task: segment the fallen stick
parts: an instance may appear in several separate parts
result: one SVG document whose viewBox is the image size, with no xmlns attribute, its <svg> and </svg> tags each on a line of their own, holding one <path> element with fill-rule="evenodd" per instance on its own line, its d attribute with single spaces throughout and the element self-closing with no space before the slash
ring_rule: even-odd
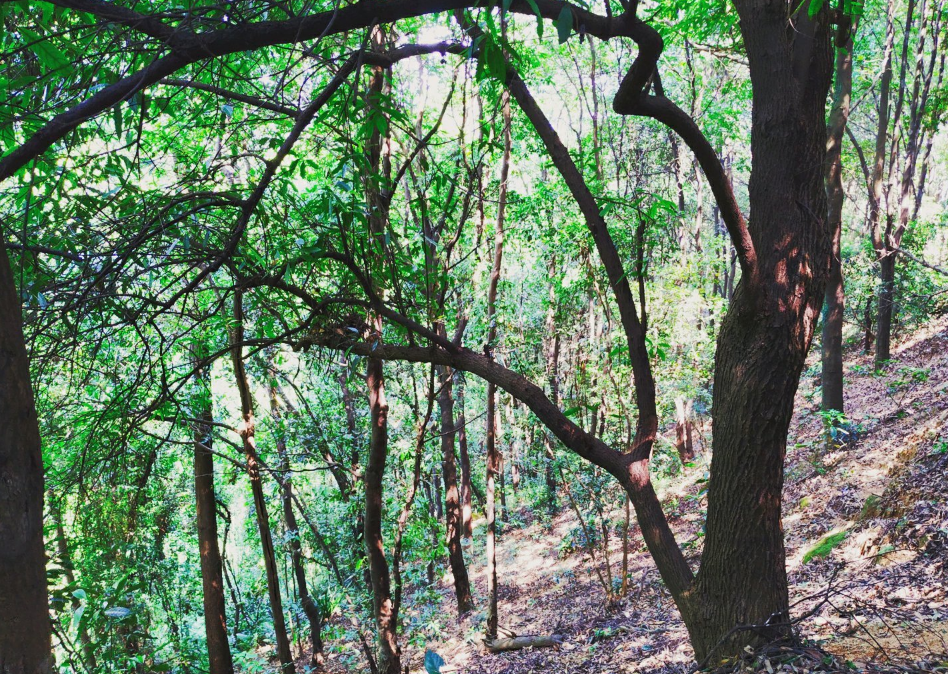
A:
<svg viewBox="0 0 948 674">
<path fill-rule="evenodd" d="M 534 635 L 518 636 L 510 638 L 499 638 L 489 642 L 485 641 L 484 646 L 489 652 L 494 653 L 517 650 L 528 648 L 553 647 L 563 644 L 563 637 L 559 635 L 553 635 Z"/>
</svg>

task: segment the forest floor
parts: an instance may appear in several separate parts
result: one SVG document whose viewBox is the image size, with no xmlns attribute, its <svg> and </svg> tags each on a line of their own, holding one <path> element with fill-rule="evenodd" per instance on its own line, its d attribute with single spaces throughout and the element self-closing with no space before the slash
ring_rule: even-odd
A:
<svg viewBox="0 0 948 674">
<path fill-rule="evenodd" d="M 910 667 L 922 660 L 948 666 L 948 429 L 948 319 L 941 319 L 898 343 L 891 365 L 876 373 L 870 357 L 852 351 L 846 358 L 847 408 L 854 431 L 845 444 L 827 449 L 819 406 L 818 353 L 812 354 L 802 380 L 788 443 L 784 513 L 791 597 L 796 617 L 813 612 L 798 625 L 801 635 L 838 657 L 849 670 L 862 671 L 895 663 Z M 689 672 L 695 664 L 683 624 L 661 582 L 633 523 L 629 538 L 629 595 L 609 607 L 588 552 L 579 550 L 563 556 L 559 544 L 579 523 L 568 506 L 550 522 L 522 510 L 511 514 L 522 526 L 507 528 L 499 540 L 500 626 L 520 635 L 558 634 L 563 639 L 561 646 L 488 655 L 480 645 L 487 582 L 482 554 L 468 555 L 479 609 L 457 621 L 449 576 L 429 592 L 432 602 L 406 602 L 403 619 L 410 642 L 403 647 L 411 672 L 424 672 L 424 649 L 431 648 L 447 661 L 441 671 L 475 674 Z M 660 485 L 660 496 L 679 541 L 696 567 L 705 502 L 702 491 L 708 456 L 702 455 L 694 466 Z M 329 656 L 332 670 L 342 672 L 353 651 L 348 646 Z M 616 539 L 610 551 L 613 575 L 621 575 L 621 540 Z M 750 669 L 773 672 L 769 662 Z M 606 572 L 599 553 L 599 571 Z"/>
</svg>

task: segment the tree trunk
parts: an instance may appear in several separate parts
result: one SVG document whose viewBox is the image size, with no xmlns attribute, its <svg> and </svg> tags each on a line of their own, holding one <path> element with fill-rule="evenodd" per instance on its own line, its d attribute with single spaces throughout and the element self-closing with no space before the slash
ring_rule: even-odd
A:
<svg viewBox="0 0 948 674">
<path fill-rule="evenodd" d="M 242 357 L 243 319 L 242 293 L 238 289 L 235 293 L 235 325 L 232 336 L 232 360 L 236 382 L 240 395 L 242 411 L 242 421 L 239 428 L 251 488 L 263 555 L 269 599 L 278 654 L 283 674 L 294 674 L 295 670 L 283 610 L 278 571 L 266 501 L 263 492 L 256 446 L 254 437 L 255 427 L 252 396 Z"/>
<path fill-rule="evenodd" d="M 301 606 L 309 622 L 312 651 L 310 666 L 316 671 L 322 671 L 325 665 L 324 649 L 321 634 L 322 617 L 317 604 L 309 593 L 298 524 L 293 507 L 293 492 L 291 472 L 285 437 L 285 429 L 280 406 L 280 394 L 275 377 L 271 372 L 270 395 L 270 403 L 271 417 L 275 425 L 276 444 L 280 460 L 280 469 L 283 474 L 283 481 L 281 490 L 283 511 L 294 574 L 296 580 Z"/>
<path fill-rule="evenodd" d="M 367 363 L 367 380 L 370 411 L 370 436 L 368 456 L 364 475 L 365 495 L 364 537 L 373 597 L 373 610 L 377 628 L 378 653 L 377 666 L 380 674 L 401 674 L 401 652 L 397 640 L 398 617 L 392 597 L 389 566 L 385 554 L 382 534 L 383 514 L 383 483 L 388 451 L 388 405 L 385 393 L 383 360 L 370 357 Z M 388 203 L 382 194 L 391 179 L 391 159 L 388 138 L 376 127 L 367 139 L 366 148 L 368 172 L 364 175 L 370 242 L 370 258 L 379 274 L 384 274 L 386 229 L 388 221 Z M 372 67 L 367 95 L 367 106 L 377 108 L 381 105 L 383 97 L 391 93 L 391 84 L 385 67 Z M 387 39 L 383 29 L 374 27 L 371 36 L 373 47 L 380 50 L 386 45 Z M 383 333 L 383 324 L 380 315 L 369 315 L 369 323 L 374 333 L 380 337 Z"/>
<path fill-rule="evenodd" d="M 486 412 L 486 489 L 485 500 L 488 607 L 485 634 L 487 641 L 497 639 L 498 619 L 497 575 L 496 560 L 496 524 L 495 481 L 502 468 L 500 456 L 496 445 L 497 417 L 495 384 L 488 382 Z M 509 92 L 503 92 L 502 97 L 504 150 L 502 159 L 497 219 L 495 229 L 493 262 L 489 283 L 487 307 L 488 322 L 487 351 L 492 358 L 494 344 L 497 336 L 496 321 L 496 308 L 497 290 L 502 268 L 504 233 L 504 221 L 512 139 L 510 125 L 511 117 Z"/>
<path fill-rule="evenodd" d="M 691 402 L 681 397 L 675 399 L 676 409 L 676 448 L 682 464 L 687 464 L 695 460 L 695 451 L 694 451 L 691 428 Z"/>
<path fill-rule="evenodd" d="M 21 307 L 5 247 L 0 239 L 0 397 L 0 542 L 0 674 L 48 674 L 53 664 L 48 603 L 43 526 L 44 476 L 37 416 L 30 379 L 29 363 L 22 330 Z"/>
<path fill-rule="evenodd" d="M 231 674 L 234 669 L 227 633 L 226 607 L 224 593 L 223 568 L 218 542 L 217 512 L 214 481 L 214 464 L 211 449 L 213 415 L 209 368 L 203 367 L 195 374 L 195 397 L 198 402 L 193 415 L 205 423 L 194 423 L 194 477 L 196 504 L 196 519 L 199 547 L 205 625 L 210 674 Z M 196 363 L 204 356 L 203 351 L 198 351 L 195 358 Z"/>
<path fill-rule="evenodd" d="M 445 491 L 445 523 L 449 562 L 454 579 L 455 592 L 459 615 L 468 612 L 473 606 L 470 584 L 461 546 L 462 528 L 461 521 L 462 517 L 455 457 L 455 446 L 454 404 L 452 390 L 453 372 L 451 368 L 439 366 L 435 369 L 441 386 L 439 397 L 439 406 L 441 414 L 441 436 L 442 468 Z"/>
<path fill-rule="evenodd" d="M 799 380 L 823 298 L 831 251 L 824 215 L 827 211 L 823 174 L 827 137 L 824 113 L 832 66 L 826 9 L 811 20 L 805 11 L 798 13 L 794 31 L 787 31 L 786 4 L 737 2 L 741 28 L 747 50 L 753 88 L 751 147 L 754 158 L 750 181 L 750 233 L 760 260 L 757 285 L 742 278 L 720 329 L 715 367 L 713 445 L 705 542 L 700 569 L 684 612 L 698 659 L 737 654 L 743 646 L 789 634 L 789 604 L 781 513 L 781 502 L 787 434 Z M 758 625 L 754 630 L 731 632 L 735 627 Z"/>
<path fill-rule="evenodd" d="M 879 288 L 877 315 L 876 348 L 874 360 L 877 368 L 883 366 L 891 357 L 891 332 L 894 313 L 894 294 L 896 263 L 896 253 L 892 251 L 886 254 L 880 259 Z"/>
<path fill-rule="evenodd" d="M 832 242 L 830 269 L 825 292 L 822 334 L 822 410 L 844 412 L 843 356 L 842 351 L 845 297 L 841 257 L 842 218 L 845 195 L 842 179 L 842 144 L 850 112 L 850 104 L 852 88 L 854 35 L 856 24 L 854 19 L 852 24 L 848 21 L 842 21 L 836 32 L 835 84 L 833 107 L 830 114 L 827 144 L 825 176 L 828 210 L 828 224 Z"/>
<path fill-rule="evenodd" d="M 461 470 L 460 496 L 461 500 L 461 517 L 462 537 L 468 541 L 468 546 L 473 537 L 472 516 L 472 494 L 471 467 L 466 430 L 466 421 L 464 405 L 464 385 L 463 378 L 458 378 L 457 389 L 457 406 L 458 410 L 457 421 L 458 456 Z"/>
<path fill-rule="evenodd" d="M 388 448 L 387 404 L 384 387 L 383 363 L 380 359 L 370 358 L 367 366 L 371 427 L 369 453 L 364 476 L 366 498 L 364 534 L 373 592 L 373 605 L 378 637 L 378 666 L 380 674 L 400 674 L 400 649 L 397 642 L 397 617 L 394 612 L 391 594 L 389 569 L 384 550 L 382 537 L 383 491 L 384 474 Z"/>
</svg>

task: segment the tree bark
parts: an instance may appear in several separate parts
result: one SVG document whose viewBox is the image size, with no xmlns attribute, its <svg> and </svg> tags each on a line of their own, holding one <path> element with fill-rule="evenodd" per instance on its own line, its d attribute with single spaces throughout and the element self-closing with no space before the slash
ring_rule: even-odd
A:
<svg viewBox="0 0 948 674">
<path fill-rule="evenodd" d="M 365 471 L 365 514 L 364 535 L 373 592 L 373 605 L 377 628 L 379 653 L 378 664 L 380 674 L 400 674 L 400 648 L 397 642 L 397 617 L 394 612 L 391 593 L 389 569 L 383 546 L 382 533 L 384 473 L 388 449 L 388 405 L 385 395 L 383 364 L 381 359 L 369 358 L 367 367 L 371 428 L 369 453 Z"/>
<path fill-rule="evenodd" d="M 842 351 L 845 298 L 841 256 L 842 219 L 845 196 L 842 178 L 842 144 L 849 118 L 852 88 L 854 35 L 856 25 L 855 20 L 841 22 L 836 32 L 835 87 L 833 106 L 830 114 L 827 143 L 825 177 L 828 208 L 828 224 L 832 239 L 830 270 L 824 298 L 822 337 L 822 411 L 833 410 L 844 413 L 843 355 Z"/>
<path fill-rule="evenodd" d="M 217 509 L 214 482 L 214 469 L 213 454 L 211 450 L 213 438 L 212 431 L 213 415 L 209 369 L 205 367 L 195 373 L 195 397 L 197 401 L 194 417 L 203 421 L 193 425 L 194 449 L 194 477 L 196 504 L 196 519 L 200 558 L 205 626 L 210 674 L 231 674 L 234 669 L 227 633 L 226 606 L 224 592 L 223 567 L 218 542 Z M 204 353 L 198 352 L 195 356 L 195 363 L 201 360 Z"/>
<path fill-rule="evenodd" d="M 882 367 L 891 357 L 891 332 L 894 313 L 895 279 L 897 254 L 893 251 L 885 253 L 880 259 L 879 286 L 879 293 L 877 309 L 876 336 L 875 344 L 876 348 L 874 360 L 876 367 Z"/>
<path fill-rule="evenodd" d="M 496 385 L 488 381 L 486 411 L 486 501 L 485 510 L 487 534 L 486 539 L 488 607 L 485 635 L 488 641 L 496 640 L 499 619 L 498 610 L 496 553 L 496 520 L 495 481 L 503 467 L 496 444 L 497 419 L 496 398 Z M 495 228 L 493 261 L 489 282 L 487 306 L 488 332 L 486 350 L 491 358 L 497 336 L 496 317 L 497 289 L 502 269 L 504 234 L 504 222 L 512 140 L 510 124 L 511 117 L 509 93 L 504 92 L 502 96 L 502 104 L 504 148 L 502 158 L 497 218 Z"/>
<path fill-rule="evenodd" d="M 382 534 L 384 475 L 388 452 L 388 405 L 385 393 L 384 369 L 382 359 L 369 356 L 367 364 L 367 380 L 370 411 L 370 440 L 364 480 L 365 500 L 364 537 L 373 596 L 373 607 L 377 630 L 378 652 L 377 665 L 380 674 L 401 674 L 401 652 L 397 639 L 398 618 L 392 596 L 389 566 L 385 554 Z M 366 143 L 367 164 L 369 171 L 365 177 L 365 187 L 368 215 L 370 258 L 381 275 L 385 260 L 385 237 L 388 220 L 388 202 L 383 195 L 391 178 L 391 160 L 388 140 L 376 126 Z M 370 80 L 367 93 L 367 107 L 377 107 L 382 103 L 381 98 L 391 91 L 387 68 L 377 66 L 370 69 Z M 383 329 L 382 316 L 376 314 L 369 316 L 369 324 L 377 339 L 381 340 Z M 371 42 L 378 49 L 386 43 L 386 36 L 381 28 L 377 27 L 372 29 Z"/>
<path fill-rule="evenodd" d="M 461 522 L 462 536 L 469 542 L 473 537 L 472 514 L 472 494 L 471 467 L 466 429 L 466 421 L 464 403 L 464 383 L 463 378 L 457 378 L 457 405 L 458 411 L 457 420 L 458 457 L 461 470 L 460 495 L 461 501 Z"/>
<path fill-rule="evenodd" d="M 794 31 L 787 31 L 786 6 L 779 2 L 736 2 L 751 72 L 753 99 L 751 146 L 754 159 L 749 186 L 751 235 L 759 257 L 759 286 L 742 277 L 721 327 L 717 345 L 713 399 L 714 420 L 705 545 L 691 600 L 689 632 L 698 658 L 733 654 L 745 645 L 788 634 L 789 606 L 781 510 L 786 440 L 797 387 L 823 298 L 831 251 L 825 219 L 827 209 L 823 175 L 826 150 L 825 103 L 830 82 L 832 62 L 826 8 L 811 21 L 806 12 L 798 12 Z M 743 625 L 760 626 L 752 630 L 729 631 Z"/>
<path fill-rule="evenodd" d="M 0 394 L 0 542 L 0 674 L 48 674 L 53 665 L 46 574 L 46 560 L 43 537 L 44 476 L 38 422 L 30 378 L 29 362 L 22 329 L 21 306 L 5 247 L 0 239 Z"/>
<path fill-rule="evenodd" d="M 263 555 L 268 591 L 278 655 L 283 674 L 295 674 L 295 667 L 290 647 L 283 610 L 278 570 L 266 502 L 263 492 L 255 439 L 255 424 L 252 395 L 242 356 L 243 329 L 244 318 L 241 291 L 237 290 L 235 294 L 235 326 L 232 332 L 232 362 L 241 401 L 242 419 L 239 429 L 249 477 Z"/>
<path fill-rule="evenodd" d="M 317 604 L 309 592 L 303 558 L 303 554 L 298 524 L 293 505 L 293 490 L 289 457 L 287 450 L 284 424 L 280 401 L 280 392 L 271 363 L 270 401 L 271 420 L 274 422 L 277 448 L 280 459 L 280 469 L 284 476 L 281 488 L 283 512 L 289 541 L 290 554 L 301 606 L 309 624 L 312 650 L 310 664 L 314 671 L 323 671 L 325 664 L 324 648 L 321 634 L 322 617 Z"/>
<path fill-rule="evenodd" d="M 691 425 L 691 402 L 679 396 L 675 401 L 676 407 L 676 449 L 682 464 L 687 464 L 693 461 L 696 457 L 693 444 Z"/>
<path fill-rule="evenodd" d="M 445 516 L 446 534 L 449 562 L 454 579 L 455 593 L 459 615 L 468 612 L 473 606 L 470 583 L 464 560 L 461 542 L 462 532 L 462 517 L 455 454 L 454 402 L 452 392 L 453 370 L 448 367 L 438 366 L 437 373 L 441 386 L 438 402 L 441 415 L 441 437 L 442 469 L 445 492 Z"/>
</svg>

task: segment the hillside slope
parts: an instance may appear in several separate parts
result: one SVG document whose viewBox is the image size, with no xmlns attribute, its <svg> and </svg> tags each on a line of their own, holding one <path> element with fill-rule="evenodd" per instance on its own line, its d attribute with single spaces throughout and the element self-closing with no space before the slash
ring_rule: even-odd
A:
<svg viewBox="0 0 948 674">
<path fill-rule="evenodd" d="M 846 373 L 850 434 L 838 433 L 840 443 L 827 448 L 819 407 L 818 354 L 813 354 L 801 384 L 788 444 L 784 514 L 792 598 L 796 616 L 807 615 L 800 625 L 801 633 L 849 663 L 848 669 L 867 670 L 888 663 L 912 663 L 948 652 L 948 596 L 948 321 L 942 318 L 899 345 L 888 368 L 874 373 L 870 356 L 848 353 Z M 559 544 L 578 521 L 567 508 L 549 524 L 534 523 L 504 533 L 499 548 L 501 626 L 516 634 L 557 634 L 563 637 L 562 647 L 487 655 L 479 645 L 484 611 L 476 611 L 457 622 L 448 577 L 437 590 L 438 602 L 407 602 L 404 619 L 414 642 L 405 646 L 412 672 L 423 672 L 424 649 L 431 648 L 447 661 L 442 671 L 476 674 L 686 672 L 694 666 L 684 627 L 634 527 L 630 535 L 630 593 L 609 607 L 588 555 L 581 550 L 562 556 Z M 699 494 L 708 459 L 707 455 L 660 493 L 679 540 L 696 560 L 704 499 Z M 487 589 L 481 549 L 469 557 L 479 607 Z M 343 672 L 349 649 L 329 655 L 333 668 Z M 611 548 L 612 573 L 619 573 L 619 542 Z"/>
</svg>

